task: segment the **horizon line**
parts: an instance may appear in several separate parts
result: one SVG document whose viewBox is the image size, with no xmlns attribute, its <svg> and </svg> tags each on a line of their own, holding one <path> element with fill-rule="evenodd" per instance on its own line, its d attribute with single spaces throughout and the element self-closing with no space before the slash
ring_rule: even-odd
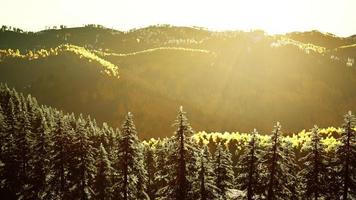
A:
<svg viewBox="0 0 356 200">
<path fill-rule="evenodd" d="M 327 31 L 316 29 L 300 30 L 280 32 L 281 33 L 274 33 L 261 28 L 251 28 L 247 29 L 237 28 L 214 28 L 195 25 L 180 25 L 163 23 L 161 24 L 154 24 L 138 26 L 127 28 L 116 28 L 116 27 L 93 23 L 87 23 L 89 24 L 73 25 L 67 25 L 63 24 L 53 25 L 45 25 L 45 27 L 31 30 L 27 30 L 13 25 L 1 24 L 0 26 L 3 27 L 3 26 L 20 29 L 26 33 L 37 33 L 49 30 L 61 30 L 61 25 L 66 27 L 62 29 L 84 28 L 93 25 L 99 28 L 104 28 L 114 30 L 120 32 L 129 32 L 142 29 L 153 27 L 169 27 L 188 28 L 192 28 L 201 30 L 205 30 L 211 32 L 247 32 L 262 31 L 268 35 L 284 35 L 292 33 L 296 33 L 317 32 L 324 34 L 329 34 L 336 37 L 343 38 L 347 38 L 351 37 L 356 36 L 356 33 L 347 36 L 343 36 Z M 13 31 L 12 29 L 8 31 Z"/>
</svg>

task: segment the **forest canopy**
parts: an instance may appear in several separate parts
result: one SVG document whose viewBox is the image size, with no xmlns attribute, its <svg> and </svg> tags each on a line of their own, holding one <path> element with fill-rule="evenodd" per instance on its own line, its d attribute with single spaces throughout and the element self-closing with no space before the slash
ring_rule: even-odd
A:
<svg viewBox="0 0 356 200">
<path fill-rule="evenodd" d="M 112 128 L 105 123 L 101 126 L 91 116 L 68 114 L 51 107 L 38 104 L 36 98 L 24 95 L 1 83 L 0 88 L 0 141 L 1 145 L 0 160 L 0 196 L 9 199 L 173 199 L 179 200 L 188 199 L 301 199 L 317 198 L 330 199 L 354 199 L 356 194 L 355 179 L 356 165 L 356 118 L 350 111 L 344 117 L 344 122 L 340 128 L 319 129 L 316 125 L 309 131 L 304 131 L 292 136 L 283 135 L 281 124 L 277 121 L 270 135 L 259 134 L 256 129 L 249 133 L 196 133 L 192 128 L 182 106 L 179 110 L 174 124 L 176 129 L 172 136 L 161 139 L 139 140 L 132 113 L 128 112 L 119 129 Z"/>
</svg>

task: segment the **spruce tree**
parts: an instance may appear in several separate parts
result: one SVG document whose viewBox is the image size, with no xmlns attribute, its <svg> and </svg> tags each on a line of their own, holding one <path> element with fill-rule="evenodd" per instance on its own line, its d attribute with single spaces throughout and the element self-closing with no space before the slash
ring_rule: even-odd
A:
<svg viewBox="0 0 356 200">
<path fill-rule="evenodd" d="M 175 125 L 177 128 L 173 139 L 175 148 L 174 149 L 177 159 L 175 163 L 174 162 L 176 172 L 176 176 L 174 176 L 176 186 L 174 189 L 174 193 L 175 199 L 188 199 L 193 198 L 194 194 L 192 190 L 193 189 L 194 175 L 191 174 L 195 172 L 193 168 L 194 168 L 195 150 L 193 146 L 189 137 L 193 134 L 193 130 L 189 123 L 185 113 L 182 106 L 181 106 L 179 110 Z M 190 168 L 193 171 L 189 171 Z"/>
<path fill-rule="evenodd" d="M 5 140 L 6 129 L 6 125 L 4 112 L 0 103 L 0 143 L 3 144 L 4 144 Z M 0 158 L 1 160 L 1 156 L 2 148 L 0 148 Z"/>
<path fill-rule="evenodd" d="M 101 138 L 100 140 L 104 147 L 108 155 L 109 160 L 113 162 L 116 160 L 116 151 L 118 146 L 117 143 L 119 139 L 120 141 L 120 132 L 118 128 L 116 131 L 115 131 L 105 123 L 103 123 L 103 125 L 100 132 L 101 132 Z M 103 138 L 104 137 L 106 138 Z"/>
<path fill-rule="evenodd" d="M 5 109 L 9 108 L 10 103 L 4 102 L 0 103 L 6 104 L 3 110 L 1 105 L 0 108 L 0 132 L 1 136 L 0 159 L 0 194 L 3 198 L 12 199 L 16 199 L 14 188 L 12 187 L 15 183 L 15 174 L 16 172 L 12 169 L 15 164 L 14 159 L 14 155 L 13 151 L 15 148 L 15 144 L 13 136 L 10 131 L 11 124 L 10 124 L 8 119 L 10 118 L 9 114 L 13 112 L 6 112 Z M 5 100 L 5 92 L 1 91 L 1 100 Z"/>
<path fill-rule="evenodd" d="M 50 166 L 50 158 L 51 144 L 51 140 L 49 136 L 49 131 L 46 120 L 43 114 L 42 109 L 36 118 L 35 131 L 33 134 L 33 139 L 34 143 L 33 150 L 33 171 L 31 179 L 33 186 L 33 191 L 35 194 L 37 199 L 47 199 L 50 191 L 47 191 L 48 178 L 47 175 L 49 174 Z"/>
<path fill-rule="evenodd" d="M 341 192 L 343 200 L 356 198 L 356 133 L 355 129 L 356 123 L 356 119 L 354 115 L 350 111 L 344 116 L 343 133 L 340 139 L 341 143 L 336 152 L 337 156 L 337 162 L 339 166 L 339 176 L 341 180 Z"/>
<path fill-rule="evenodd" d="M 227 150 L 223 148 L 221 144 L 219 143 L 215 152 L 214 159 L 215 184 L 217 188 L 217 191 L 219 198 L 223 199 L 227 199 L 227 194 L 228 190 L 233 188 L 234 177 L 234 173 L 232 167 L 231 153 Z"/>
<path fill-rule="evenodd" d="M 112 181 L 114 173 L 114 168 L 113 170 L 111 162 L 108 158 L 108 155 L 103 145 L 104 144 L 100 144 L 99 156 L 96 162 L 97 169 L 97 174 L 95 180 L 95 185 L 96 195 L 95 199 L 104 200 L 109 200 L 113 198 L 113 183 Z"/>
<path fill-rule="evenodd" d="M 295 153 L 295 149 L 293 147 L 292 142 L 288 140 L 284 140 L 282 144 L 282 153 L 283 157 L 282 158 L 283 163 L 284 179 L 285 186 L 288 192 L 286 192 L 285 197 L 291 200 L 298 200 L 300 195 L 299 189 L 298 178 L 298 173 L 300 169 L 298 165 L 298 160 Z"/>
<path fill-rule="evenodd" d="M 172 199 L 181 200 L 194 199 L 197 194 L 197 185 L 197 179 L 195 167 L 196 152 L 195 147 L 192 141 L 189 137 L 193 132 L 185 113 L 182 107 L 180 107 L 177 118 L 174 125 L 178 128 L 177 129 L 173 137 L 167 140 L 165 147 L 168 153 L 168 157 L 166 161 L 166 165 L 170 170 L 162 176 L 166 176 L 166 183 L 159 191 L 161 199 Z"/>
<path fill-rule="evenodd" d="M 260 193 L 261 188 L 259 180 L 259 173 L 258 168 L 260 160 L 261 152 L 259 148 L 259 143 L 257 137 L 258 133 L 255 128 L 251 133 L 251 135 L 245 150 L 241 156 L 239 162 L 240 169 L 239 170 L 239 176 L 237 177 L 237 181 L 239 185 L 239 188 L 246 191 L 246 198 L 249 200 L 255 199 L 253 198 Z"/>
<path fill-rule="evenodd" d="M 94 150 L 92 146 L 92 142 L 89 138 L 88 134 L 88 130 L 86 126 L 86 122 L 83 118 L 81 114 L 76 125 L 75 132 L 75 136 L 74 147 L 72 151 L 74 150 L 74 154 L 72 154 L 74 159 L 71 164 L 74 169 L 72 172 L 71 176 L 75 176 L 72 182 L 72 186 L 71 190 L 73 191 L 73 197 L 71 198 L 76 198 L 84 200 L 94 198 L 94 191 L 92 183 L 95 177 L 96 168 L 95 167 L 95 160 L 93 156 Z"/>
<path fill-rule="evenodd" d="M 16 172 L 17 171 L 13 170 L 17 168 L 17 164 L 14 160 L 15 157 L 13 151 L 15 148 L 15 141 L 12 134 L 9 134 L 6 141 L 6 146 L 4 150 L 4 154 L 2 155 L 1 172 L 1 183 L 0 187 L 1 191 L 1 195 L 3 198 L 10 199 L 17 199 L 17 189 L 19 189 L 14 187 L 17 186 Z"/>
<path fill-rule="evenodd" d="M 340 199 L 342 195 L 341 194 L 341 188 L 342 184 L 340 174 L 340 167 L 336 152 L 336 151 L 339 146 L 340 145 L 335 145 L 335 146 L 331 148 L 329 147 L 327 152 L 326 153 L 326 169 L 325 180 L 326 184 L 325 189 L 325 199 L 328 200 Z"/>
<path fill-rule="evenodd" d="M 211 155 L 207 146 L 203 146 L 203 149 L 200 154 L 199 163 L 199 172 L 198 170 L 199 178 L 199 194 L 198 199 L 203 200 L 212 200 L 217 198 L 217 189 L 215 185 L 214 178 L 214 174 Z"/>
<path fill-rule="evenodd" d="M 12 197 L 17 195 L 19 189 L 22 188 L 18 181 L 20 181 L 18 175 L 20 164 L 19 166 L 18 160 L 18 155 L 15 153 L 18 148 L 15 141 L 18 134 L 17 134 L 20 129 L 18 118 L 17 109 L 13 100 L 13 96 L 10 96 L 8 100 L 7 104 L 4 109 L 5 117 L 5 132 L 1 147 L 1 160 L 3 163 L 1 169 L 1 188 L 7 196 Z"/>
<path fill-rule="evenodd" d="M 154 200 L 156 196 L 157 188 L 155 184 L 155 179 L 156 165 L 154 157 L 154 153 L 155 147 L 152 146 L 152 144 L 145 144 L 144 149 L 145 168 L 147 172 L 147 195 L 148 195 L 150 200 Z"/>
<path fill-rule="evenodd" d="M 16 147 L 14 150 L 17 158 L 16 162 L 19 166 L 18 177 L 19 175 L 19 183 L 21 184 L 21 188 L 19 194 L 21 198 L 25 199 L 29 198 L 33 198 L 31 192 L 32 188 L 29 179 L 31 171 L 31 159 L 33 154 L 32 150 L 31 129 L 31 125 L 28 118 L 26 110 L 28 109 L 24 108 L 20 114 L 19 119 L 19 128 L 18 132 L 15 137 L 15 141 Z"/>
<path fill-rule="evenodd" d="M 126 117 L 122 125 L 121 130 L 121 137 L 118 143 L 118 155 L 117 164 L 118 178 L 117 182 L 116 191 L 117 198 L 125 200 L 142 199 L 146 198 L 145 186 L 146 178 L 146 172 L 144 168 L 142 147 L 137 136 L 136 128 L 133 121 L 133 115 L 129 112 Z"/>
<path fill-rule="evenodd" d="M 263 157 L 262 163 L 267 173 L 265 178 L 267 178 L 267 187 L 265 191 L 266 193 L 266 199 L 268 200 L 283 199 L 291 196 L 291 192 L 288 186 L 288 181 L 293 174 L 290 174 L 287 169 L 288 169 L 288 162 L 290 162 L 289 158 L 285 157 L 282 147 L 281 148 L 282 142 L 282 137 L 281 126 L 278 121 L 274 128 L 273 132 L 272 130 L 271 145 L 267 149 L 266 153 Z"/>
<path fill-rule="evenodd" d="M 28 95 L 25 103 L 27 108 L 27 112 L 28 118 L 32 128 L 31 132 L 34 132 L 34 126 L 32 126 L 36 121 L 36 116 L 38 115 L 38 111 L 40 108 L 36 99 L 30 95 Z"/>
<path fill-rule="evenodd" d="M 71 150 L 70 148 L 73 141 L 73 137 L 74 133 L 73 129 L 69 125 L 67 121 L 67 117 L 60 112 L 56 114 L 55 121 L 53 139 L 53 145 L 51 155 L 51 170 L 53 174 L 53 178 L 51 180 L 51 189 L 54 194 L 58 198 L 63 199 L 65 195 L 68 191 L 68 178 L 67 174 L 69 162 L 69 158 L 71 154 Z"/>
<path fill-rule="evenodd" d="M 0 176 L 1 178 L 1 174 L 2 168 L 4 164 L 2 160 L 3 158 L 3 146 L 5 145 L 7 132 L 7 127 L 5 119 L 5 114 L 2 108 L 1 103 L 0 106 L 0 145 L 1 143 L 0 152 Z"/>
<path fill-rule="evenodd" d="M 179 198 L 183 200 L 187 198 L 187 194 L 189 189 L 189 184 L 187 176 L 187 165 L 186 167 L 187 160 L 186 156 L 187 152 L 186 141 L 187 134 L 190 134 L 192 131 L 184 112 L 182 107 L 180 107 L 180 108 L 177 119 L 177 124 L 178 130 L 176 131 L 177 147 L 177 163 L 178 161 L 176 168 L 177 171 L 176 184 L 177 187 L 175 193 L 175 199 L 179 200 Z"/>
<path fill-rule="evenodd" d="M 170 196 L 171 200 L 173 197 L 172 192 L 173 190 L 170 184 L 173 183 L 174 185 L 174 179 L 176 172 L 174 162 L 175 164 L 176 159 L 171 159 L 171 155 L 175 155 L 171 152 L 174 150 L 174 144 L 172 139 L 170 138 L 165 138 L 161 140 L 156 144 L 156 151 L 154 155 L 154 159 L 156 164 L 157 169 L 154 175 L 154 179 L 156 187 L 157 187 L 156 198 L 159 199 L 165 199 L 169 197 Z"/>
<path fill-rule="evenodd" d="M 321 142 L 321 137 L 319 133 L 319 129 L 316 125 L 311 131 L 311 140 L 307 147 L 308 152 L 305 156 L 300 159 L 300 162 L 303 163 L 302 170 L 300 171 L 300 175 L 302 178 L 303 198 L 308 199 L 315 199 L 313 200 L 321 199 L 322 195 L 325 191 L 326 187 L 324 186 L 328 183 L 325 182 L 326 178 L 326 172 L 327 172 L 325 163 L 325 159 L 326 159 L 324 150 L 323 146 Z"/>
<path fill-rule="evenodd" d="M 190 199 L 197 199 L 199 196 L 200 191 L 201 187 L 200 188 L 199 172 L 199 167 L 200 169 L 199 162 L 200 153 L 199 148 L 200 150 L 199 145 L 193 137 L 188 137 L 187 140 L 187 150 L 188 148 L 187 160 L 186 165 L 187 163 L 187 176 L 188 180 L 191 184 L 190 189 L 188 192 L 188 194 L 187 198 Z"/>
</svg>

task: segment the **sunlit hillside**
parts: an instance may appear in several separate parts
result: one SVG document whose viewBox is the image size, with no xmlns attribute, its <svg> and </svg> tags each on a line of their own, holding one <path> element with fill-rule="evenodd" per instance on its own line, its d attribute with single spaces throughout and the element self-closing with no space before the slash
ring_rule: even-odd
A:
<svg viewBox="0 0 356 200">
<path fill-rule="evenodd" d="M 22 54 L 18 49 L 10 49 L 0 50 L 0 57 L 1 61 L 12 62 L 16 61 L 20 62 L 23 60 L 31 60 L 42 59 L 46 60 L 49 57 L 61 56 L 67 54 L 72 54 L 76 55 L 80 58 L 85 59 L 85 62 L 96 62 L 99 66 L 103 66 L 101 72 L 111 76 L 119 77 L 118 68 L 117 66 L 99 57 L 93 53 L 82 47 L 77 46 L 73 45 L 64 44 L 59 46 L 55 48 L 45 49 L 41 49 L 34 51 L 26 51 L 26 54 Z"/>
<path fill-rule="evenodd" d="M 84 27 L 52 29 L 35 33 L 4 30 L 0 32 L 0 46 L 1 50 L 0 67 L 0 80 L 21 91 L 35 95 L 40 102 L 60 108 L 68 112 L 83 113 L 95 116 L 99 122 L 105 121 L 114 126 L 118 126 L 120 120 L 128 110 L 136 114 L 138 130 L 143 133 L 141 137 L 146 138 L 172 135 L 172 129 L 169 125 L 174 118 L 176 106 L 183 105 L 191 114 L 191 120 L 197 131 L 227 131 L 232 132 L 238 130 L 246 132 L 256 128 L 265 133 L 270 132 L 270 125 L 277 121 L 281 121 L 287 133 L 309 128 L 315 123 L 323 127 L 340 125 L 340 116 L 349 110 L 355 110 L 356 92 L 356 78 L 354 37 L 344 38 L 317 31 L 279 35 L 268 35 L 262 31 L 243 32 L 239 31 L 216 32 L 194 27 L 154 26 L 122 32 L 94 25 Z"/>
</svg>

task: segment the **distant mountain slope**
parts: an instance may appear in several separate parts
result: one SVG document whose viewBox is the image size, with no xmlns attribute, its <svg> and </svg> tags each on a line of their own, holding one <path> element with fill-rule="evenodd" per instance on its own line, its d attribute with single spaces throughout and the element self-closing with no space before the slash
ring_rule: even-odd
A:
<svg viewBox="0 0 356 200">
<path fill-rule="evenodd" d="M 165 85 L 165 91 L 157 90 L 162 88 L 149 81 L 158 78 L 156 73 L 165 73 L 161 66 L 165 65 L 172 78 L 179 74 L 183 75 L 190 69 L 195 69 L 195 73 L 205 67 L 205 63 L 209 64 L 214 57 L 210 52 L 191 49 L 173 48 L 161 48 L 125 55 L 114 55 L 121 58 L 124 66 L 106 73 L 108 66 L 118 66 L 94 57 L 89 51 L 84 51 L 79 47 L 65 44 L 66 48 L 62 47 L 57 48 L 47 55 L 47 51 L 43 50 L 22 56 L 11 50 L 0 51 L 0 79 L 21 91 L 38 96 L 38 101 L 56 106 L 69 112 L 92 114 L 101 121 L 107 121 L 116 126 L 120 125 L 120 120 L 129 110 L 135 113 L 139 128 L 143 133 L 156 135 L 167 135 L 170 130 L 170 124 L 174 121 L 176 108 L 181 104 L 186 104 L 185 102 L 176 102 L 179 97 L 175 98 L 173 93 L 166 93 L 177 85 Z M 150 65 L 160 59 L 158 68 L 143 68 L 141 72 L 139 66 Z M 181 64 L 181 72 L 173 68 L 178 64 L 177 59 Z M 194 105 L 189 106 L 189 100 L 186 105 L 194 110 Z M 145 127 L 149 121 L 151 126 Z M 74 50 L 81 49 L 76 54 Z M 116 76 L 118 69 L 120 77 Z M 95 52 L 99 55 L 104 53 Z M 195 78 L 193 73 L 190 77 Z M 88 59 L 85 55 L 90 55 Z M 162 58 L 167 58 L 164 62 Z M 133 61 L 134 66 L 130 65 Z"/>
<path fill-rule="evenodd" d="M 0 46 L 13 49 L 20 48 L 23 55 L 15 50 L 4 50 L 0 51 L 0 81 L 5 82 L 23 92 L 35 95 L 43 103 L 71 112 L 90 114 L 100 121 L 106 121 L 113 126 L 118 126 L 120 120 L 127 111 L 132 111 L 135 115 L 137 126 L 144 138 L 170 135 L 173 131 L 169 125 L 175 118 L 175 111 L 179 105 L 183 105 L 189 114 L 191 122 L 197 130 L 216 131 L 249 131 L 253 128 L 257 128 L 262 132 L 270 132 L 271 124 L 278 120 L 282 122 L 287 133 L 311 127 L 315 123 L 321 126 L 339 125 L 342 114 L 349 110 L 356 110 L 356 68 L 354 62 L 356 56 L 353 44 L 349 44 L 350 39 L 336 39 L 332 36 L 323 37 L 322 42 L 314 43 L 295 36 L 269 36 L 260 31 L 248 32 L 211 32 L 203 29 L 183 27 L 158 26 L 134 30 L 125 33 L 109 29 L 91 27 L 45 31 L 34 35 L 19 33 L 12 34 L 27 35 L 35 41 L 23 45 L 15 43 L 15 39 L 6 41 L 0 36 Z M 41 56 L 37 59 L 28 59 L 36 55 L 30 56 L 28 51 L 38 45 L 48 49 L 39 52 L 51 52 L 50 47 L 57 50 L 47 56 Z M 70 33 L 70 39 L 63 40 L 54 36 Z M 76 45 L 53 45 L 70 42 Z"/>
<path fill-rule="evenodd" d="M 356 41 L 353 37 L 345 38 L 339 37 L 334 35 L 330 33 L 324 33 L 314 30 L 315 31 L 303 32 L 295 32 L 289 33 L 288 32 L 287 37 L 300 41 L 304 43 L 309 43 L 325 47 L 331 49 L 346 45 L 348 45 L 356 43 Z"/>
<path fill-rule="evenodd" d="M 17 32 L 6 30 L 0 31 L 0 49 L 19 49 L 23 51 L 30 49 L 53 48 L 65 43 L 75 44 L 74 45 L 99 49 L 109 49 L 116 52 L 125 53 L 144 50 L 149 48 L 153 48 L 170 45 L 176 46 L 178 42 L 182 46 L 190 47 L 198 43 L 202 40 L 210 36 L 212 33 L 208 31 L 196 28 L 184 27 L 158 26 L 146 27 L 148 28 L 135 29 L 125 32 L 115 30 L 102 27 L 92 26 L 86 26 L 86 27 L 54 29 L 45 30 L 38 32 Z"/>
<path fill-rule="evenodd" d="M 220 32 L 210 31 L 203 28 L 195 27 L 178 27 L 167 25 L 150 26 L 145 28 L 135 29 L 125 32 L 99 26 L 91 25 L 90 26 L 70 28 L 52 29 L 45 30 L 38 32 L 25 32 L 20 29 L 10 30 L 4 29 L 0 31 L 0 49 L 20 49 L 21 51 L 45 48 L 54 48 L 64 43 L 68 43 L 80 46 L 98 49 L 106 49 L 121 53 L 127 53 L 165 46 L 171 46 L 178 47 L 207 49 L 215 48 L 237 37 L 241 39 L 249 38 L 254 40 L 258 40 L 265 36 L 263 31 L 244 32 L 240 31 L 228 31 Z M 310 31 L 308 32 L 293 32 L 275 37 L 285 37 L 305 43 L 309 43 L 331 49 L 341 46 L 356 44 L 356 39 L 352 36 L 344 38 L 333 35 L 329 33 L 324 33 L 317 31 Z"/>
<path fill-rule="evenodd" d="M 88 109 L 87 101 L 91 101 L 108 103 L 111 98 L 108 94 L 112 91 L 107 92 L 105 91 L 110 90 L 110 86 L 115 84 L 118 77 L 118 70 L 117 66 L 96 56 L 96 55 L 79 47 L 71 45 L 64 45 L 57 48 L 46 51 L 43 50 L 35 52 L 32 51 L 25 55 L 18 54 L 18 52 L 9 50 L 4 51 L 0 51 L 0 80 L 22 91 L 38 95 L 41 102 L 50 104 L 64 109 L 69 112 L 78 112 L 91 113 L 106 112 L 111 110 L 105 110 L 105 107 L 95 107 Z"/>
<path fill-rule="evenodd" d="M 66 45 L 61 45 L 55 48 L 47 50 L 43 49 L 36 51 L 29 51 L 25 54 L 21 54 L 18 49 L 14 50 L 12 49 L 0 50 L 0 59 L 3 61 L 12 61 L 35 60 L 41 60 L 51 58 L 57 56 L 62 56 L 66 54 L 73 54 L 82 58 L 86 59 L 86 61 L 91 62 L 96 62 L 101 69 L 101 73 L 104 73 L 110 76 L 118 77 L 118 67 L 115 65 L 99 57 L 95 54 L 82 47 L 72 45 L 64 44 Z"/>
</svg>

